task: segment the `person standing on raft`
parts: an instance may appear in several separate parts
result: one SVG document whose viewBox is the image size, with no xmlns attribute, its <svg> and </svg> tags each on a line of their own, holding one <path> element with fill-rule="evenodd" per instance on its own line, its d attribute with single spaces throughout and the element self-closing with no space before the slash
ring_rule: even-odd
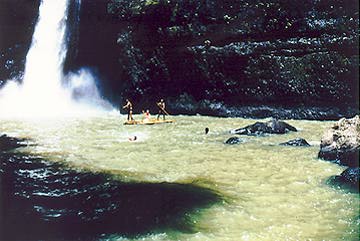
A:
<svg viewBox="0 0 360 241">
<path fill-rule="evenodd" d="M 130 99 L 126 99 L 126 103 L 123 107 L 123 109 L 128 109 L 128 115 L 127 119 L 128 121 L 133 120 L 134 120 L 132 116 L 132 103 L 128 100 Z"/>
<path fill-rule="evenodd" d="M 161 114 L 162 116 L 163 114 L 163 120 L 165 120 L 165 115 L 167 115 L 168 114 L 165 109 L 165 103 L 163 99 L 161 99 L 160 102 L 157 103 L 157 104 L 159 108 L 159 112 L 157 118 L 158 121 Z"/>
</svg>

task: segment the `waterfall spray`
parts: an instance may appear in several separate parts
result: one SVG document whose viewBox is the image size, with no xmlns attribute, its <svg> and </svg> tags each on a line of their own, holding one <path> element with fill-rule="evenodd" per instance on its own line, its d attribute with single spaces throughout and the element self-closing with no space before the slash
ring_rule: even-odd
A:
<svg viewBox="0 0 360 241">
<path fill-rule="evenodd" d="M 66 24 L 69 0 L 43 0 L 40 5 L 39 10 L 39 18 L 34 31 L 31 46 L 26 57 L 25 71 L 21 85 L 11 81 L 0 91 L 0 117 L 5 116 L 14 116 L 18 117 L 29 116 L 52 116 L 75 115 L 90 113 L 106 108 L 111 109 L 110 104 L 102 100 L 95 85 L 95 82 L 89 71 L 81 70 L 76 74 L 71 73 L 68 77 L 63 75 L 63 66 L 67 51 L 66 34 Z M 76 100 L 73 99 L 74 93 L 78 92 L 82 90 L 81 95 L 76 95 Z M 68 82 L 65 87 L 63 83 L 66 79 Z"/>
</svg>

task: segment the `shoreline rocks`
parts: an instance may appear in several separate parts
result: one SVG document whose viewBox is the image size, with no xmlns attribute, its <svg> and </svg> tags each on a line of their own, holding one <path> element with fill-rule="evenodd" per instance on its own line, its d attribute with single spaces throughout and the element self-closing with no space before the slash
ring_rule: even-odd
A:
<svg viewBox="0 0 360 241">
<path fill-rule="evenodd" d="M 321 140 L 320 149 L 318 154 L 318 158 L 329 161 L 334 162 L 340 165 L 348 166 L 349 167 L 340 174 L 341 175 L 335 177 L 334 180 L 336 184 L 343 184 L 347 185 L 356 190 L 359 191 L 359 181 L 360 177 L 359 164 L 360 135 L 360 119 L 359 115 L 349 119 L 342 118 L 329 129 L 325 132 Z"/>
<path fill-rule="evenodd" d="M 354 108 L 350 107 L 340 107 L 312 106 L 283 106 L 267 104 L 248 104 L 234 105 L 212 100 L 205 100 L 197 101 L 187 94 L 184 94 L 167 100 L 167 105 L 173 114 L 180 114 L 193 115 L 197 114 L 211 116 L 251 118 L 260 119 L 273 117 L 278 119 L 317 120 L 337 120 L 343 117 L 351 117 L 358 111 Z M 151 102 L 145 102 L 140 105 L 147 105 L 152 104 Z"/>
<path fill-rule="evenodd" d="M 338 163 L 338 164 L 347 166 L 352 167 L 358 167 L 359 165 L 360 134 L 360 119 L 359 115 L 358 115 L 350 119 L 341 118 L 333 127 L 325 132 L 321 140 L 320 149 L 318 157 L 322 159 Z"/>
</svg>

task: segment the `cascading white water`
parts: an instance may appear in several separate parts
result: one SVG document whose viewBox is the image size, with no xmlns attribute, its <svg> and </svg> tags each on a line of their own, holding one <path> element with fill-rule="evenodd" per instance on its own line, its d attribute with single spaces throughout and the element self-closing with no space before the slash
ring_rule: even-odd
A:
<svg viewBox="0 0 360 241">
<path fill-rule="evenodd" d="M 66 21 L 68 0 L 58 1 L 43 1 L 40 6 L 39 11 L 39 19 L 33 35 L 32 45 L 27 55 L 23 85 L 23 92 L 28 100 L 31 100 L 32 104 L 38 106 L 46 100 L 52 104 L 45 109 L 45 110 L 52 105 L 62 108 L 66 107 L 69 97 L 68 95 L 61 86 L 63 62 L 67 51 L 64 41 L 66 28 Z M 59 101 L 61 103 L 55 103 Z"/>
<path fill-rule="evenodd" d="M 15 116 L 19 117 L 28 116 L 50 116 L 77 115 L 94 111 L 94 107 L 83 103 L 87 102 L 96 103 L 101 103 L 101 108 L 111 106 L 101 99 L 90 73 L 85 70 L 79 70 L 80 74 L 71 74 L 68 76 L 64 76 L 62 70 L 65 57 L 67 52 L 66 37 L 66 23 L 69 0 L 43 0 L 40 5 L 39 12 L 39 18 L 33 34 L 32 43 L 26 58 L 25 71 L 23 78 L 23 85 L 19 85 L 15 82 L 11 82 L 0 91 L 0 116 Z M 87 93 L 83 91 L 82 95 L 77 99 L 81 98 L 81 101 L 73 101 L 72 96 L 74 88 L 80 88 L 85 85 L 86 89 L 91 89 L 91 93 Z M 61 84 L 65 79 L 69 81 L 66 88 Z M 77 84 L 71 83 L 73 80 Z M 74 92 L 80 91 L 78 89 Z"/>
</svg>

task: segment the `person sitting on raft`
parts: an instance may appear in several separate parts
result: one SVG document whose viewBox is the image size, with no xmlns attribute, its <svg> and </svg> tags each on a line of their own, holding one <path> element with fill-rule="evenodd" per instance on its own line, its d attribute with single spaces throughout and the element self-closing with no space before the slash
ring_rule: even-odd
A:
<svg viewBox="0 0 360 241">
<path fill-rule="evenodd" d="M 147 108 L 146 113 L 144 110 L 142 111 L 143 115 L 143 121 L 146 122 L 150 121 L 150 119 L 151 115 L 148 109 Z"/>
<path fill-rule="evenodd" d="M 147 109 L 145 113 L 145 118 L 146 120 L 150 120 L 151 115 L 148 109 Z"/>
</svg>

